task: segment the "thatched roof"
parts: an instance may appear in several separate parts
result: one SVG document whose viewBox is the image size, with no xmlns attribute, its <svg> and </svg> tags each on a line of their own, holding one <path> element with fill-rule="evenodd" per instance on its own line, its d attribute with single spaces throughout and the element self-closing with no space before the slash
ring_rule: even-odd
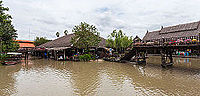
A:
<svg viewBox="0 0 200 96">
<path fill-rule="evenodd" d="M 173 26 L 172 26 L 161 28 L 161 30 L 151 32 L 147 32 L 143 39 L 143 40 L 147 41 L 150 40 L 154 40 L 164 38 L 176 38 L 185 37 L 198 36 L 200 32 L 200 21 L 196 22 L 194 22 L 185 24 L 181 24 Z"/>
<path fill-rule="evenodd" d="M 99 38 L 101 38 L 101 42 L 99 43 L 99 47 L 105 47 L 106 45 L 106 39 L 105 39 L 101 37 Z"/>
<path fill-rule="evenodd" d="M 141 40 L 136 34 L 136 37 L 132 40 L 135 41 L 141 41 Z"/>
<path fill-rule="evenodd" d="M 47 48 L 60 47 L 71 47 L 71 43 L 70 42 L 72 36 L 73 38 L 74 34 L 68 34 L 70 35 L 66 35 L 56 39 L 48 42 L 37 47 Z"/>
<path fill-rule="evenodd" d="M 197 30 L 197 29 L 199 25 L 199 21 L 197 22 L 189 23 L 185 24 L 181 24 L 173 26 L 162 28 L 160 33 L 162 34 L 163 33 L 170 33 L 177 32 L 186 31 Z"/>
<path fill-rule="evenodd" d="M 160 31 L 155 31 L 151 32 L 147 32 L 145 36 L 144 35 L 143 40 L 151 40 L 160 39 L 161 38 L 159 34 Z"/>
<path fill-rule="evenodd" d="M 70 47 L 73 45 L 70 43 L 72 36 L 73 38 L 74 34 L 68 34 L 70 35 L 66 35 L 56 39 L 52 41 L 50 41 L 46 43 L 39 46 L 37 47 L 42 48 L 51 48 L 66 47 Z M 106 43 L 106 40 L 105 39 L 101 37 L 102 40 L 101 41 L 99 44 L 99 47 L 105 47 Z"/>
</svg>

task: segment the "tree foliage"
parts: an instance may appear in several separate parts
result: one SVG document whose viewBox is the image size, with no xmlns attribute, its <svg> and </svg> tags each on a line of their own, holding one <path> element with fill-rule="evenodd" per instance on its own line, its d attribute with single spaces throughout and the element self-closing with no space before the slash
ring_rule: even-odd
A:
<svg viewBox="0 0 200 96">
<path fill-rule="evenodd" d="M 74 47 L 80 48 L 84 48 L 88 49 L 89 47 L 98 46 L 99 42 L 100 44 L 101 39 L 99 35 L 100 35 L 99 32 L 98 32 L 96 27 L 92 25 L 90 25 L 84 22 L 81 22 L 81 24 L 74 27 L 72 31 L 73 33 L 74 31 L 75 36 L 71 38 L 71 43 L 72 43 Z"/>
<path fill-rule="evenodd" d="M 45 38 L 47 37 L 36 37 L 35 42 L 34 40 L 34 45 L 37 46 L 41 45 L 47 42 L 52 41 Z"/>
<path fill-rule="evenodd" d="M 1 50 L 0 51 L 7 52 L 12 51 L 16 51 L 19 47 L 19 45 L 14 41 L 17 37 L 17 36 L 16 29 L 15 31 L 13 24 L 12 26 L 12 22 L 11 18 L 12 19 L 11 15 L 10 15 L 5 12 L 9 11 L 9 8 L 5 7 L 4 8 L 1 0 L 0 3 L 0 40 L 1 48 L 0 46 Z"/>
<path fill-rule="evenodd" d="M 118 30 L 113 30 L 113 32 L 109 35 L 107 40 L 106 41 L 106 46 L 109 47 L 117 49 L 119 51 L 120 51 L 128 47 L 132 44 L 133 40 L 131 36 L 130 38 L 123 33 L 122 30 L 116 31 Z"/>
</svg>

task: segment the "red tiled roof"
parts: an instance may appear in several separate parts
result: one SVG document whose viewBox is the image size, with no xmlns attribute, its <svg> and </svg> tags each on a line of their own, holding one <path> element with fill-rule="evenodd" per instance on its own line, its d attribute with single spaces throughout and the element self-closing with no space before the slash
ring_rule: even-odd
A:
<svg viewBox="0 0 200 96">
<path fill-rule="evenodd" d="M 32 48 L 36 46 L 32 43 L 18 43 L 20 46 L 20 48 Z"/>
<path fill-rule="evenodd" d="M 35 41 L 23 40 L 16 40 L 14 41 L 21 42 L 28 42 L 33 43 Z"/>
</svg>

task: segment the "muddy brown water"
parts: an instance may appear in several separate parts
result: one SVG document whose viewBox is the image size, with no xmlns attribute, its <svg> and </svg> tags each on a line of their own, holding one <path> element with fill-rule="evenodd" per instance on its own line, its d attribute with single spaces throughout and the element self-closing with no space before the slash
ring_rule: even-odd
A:
<svg viewBox="0 0 200 96">
<path fill-rule="evenodd" d="M 177 95 L 196 96 L 200 95 L 200 59 L 196 59 L 176 58 L 174 60 L 175 63 L 173 67 L 163 69 L 160 65 L 160 57 L 150 57 L 148 60 L 148 64 L 144 65 L 136 65 L 129 63 L 118 63 L 102 61 L 96 62 L 80 62 L 58 61 L 42 59 L 34 60 L 29 60 L 27 64 L 23 63 L 12 66 L 0 66 L 0 96 L 129 96 L 152 95 L 156 96 L 167 95 Z"/>
</svg>

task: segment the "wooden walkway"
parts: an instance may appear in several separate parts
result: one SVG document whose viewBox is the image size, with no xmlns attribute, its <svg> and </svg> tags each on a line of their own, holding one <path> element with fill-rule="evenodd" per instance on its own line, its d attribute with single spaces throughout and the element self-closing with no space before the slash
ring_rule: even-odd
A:
<svg viewBox="0 0 200 96">
<path fill-rule="evenodd" d="M 161 65 L 162 67 L 171 66 L 173 65 L 173 52 L 178 49 L 179 50 L 188 50 L 186 49 L 197 50 L 199 54 L 200 52 L 200 44 L 196 44 L 184 45 L 167 45 L 161 44 L 163 45 L 150 45 L 146 46 L 148 45 L 133 46 L 131 50 L 126 54 L 125 55 L 125 56 L 121 58 L 121 61 L 131 61 L 131 58 L 132 60 L 134 56 L 134 61 L 137 63 L 142 62 L 146 62 L 147 53 L 148 55 L 150 51 L 151 52 L 152 52 L 156 50 L 159 51 L 161 58 L 162 65 L 161 63 Z"/>
</svg>

